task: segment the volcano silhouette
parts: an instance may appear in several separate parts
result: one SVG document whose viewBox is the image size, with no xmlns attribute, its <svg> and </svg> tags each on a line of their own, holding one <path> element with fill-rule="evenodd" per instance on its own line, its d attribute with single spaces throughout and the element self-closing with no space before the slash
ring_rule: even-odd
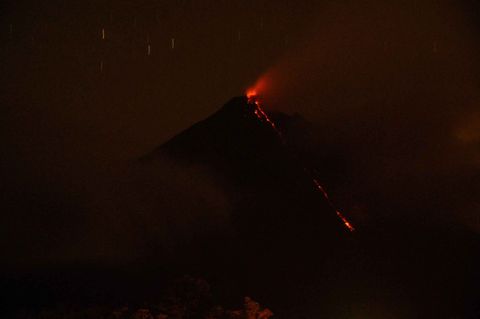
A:
<svg viewBox="0 0 480 319">
<path fill-rule="evenodd" d="M 166 156 L 180 162 L 208 167 L 217 177 L 223 181 L 234 207 L 234 218 L 236 226 L 246 241 L 256 241 L 256 244 L 281 243 L 284 249 L 298 249 L 298 241 L 320 245 L 319 240 L 329 237 L 345 236 L 345 230 L 336 216 L 334 211 L 314 187 L 311 177 L 305 170 L 301 159 L 291 152 L 274 129 L 255 115 L 256 105 L 245 97 L 237 97 L 232 99 L 210 117 L 193 125 L 153 151 L 143 159 L 153 163 L 156 158 Z M 281 118 L 280 129 L 294 119 L 286 115 L 276 114 L 276 118 Z"/>
<path fill-rule="evenodd" d="M 225 241 L 209 243 L 194 260 L 208 259 L 207 266 L 217 276 L 219 272 L 225 271 L 225 275 L 215 283 L 223 295 L 234 290 L 257 296 L 274 309 L 280 309 L 285 316 L 311 311 L 311 318 L 331 317 L 326 309 L 338 307 L 333 313 L 343 308 L 342 301 L 359 299 L 359 293 L 377 297 L 376 288 L 371 290 L 371 283 L 383 280 L 384 284 L 378 291 L 395 291 L 395 300 L 403 299 L 401 290 L 395 290 L 400 286 L 415 292 L 426 277 L 434 288 L 425 289 L 424 299 L 439 306 L 451 299 L 450 292 L 460 288 L 462 281 L 457 278 L 447 282 L 447 276 L 437 276 L 430 269 L 439 269 L 438 265 L 445 265 L 444 248 L 431 249 L 447 238 L 457 238 L 446 232 L 428 227 L 415 229 L 409 226 L 413 245 L 406 242 L 403 224 L 394 224 L 380 231 L 363 227 L 359 234 L 348 232 L 335 214 L 335 210 L 313 185 L 311 172 L 304 169 L 310 161 L 295 153 L 288 143 L 288 128 L 297 119 L 284 114 L 269 114 L 284 137 L 282 139 L 271 125 L 257 116 L 255 103 L 244 97 L 237 97 L 229 101 L 213 115 L 185 130 L 146 156 L 143 161 L 153 163 L 166 156 L 179 163 L 205 166 L 221 182 L 233 208 L 232 221 L 236 234 L 236 245 L 230 245 Z M 463 273 L 454 267 L 444 266 L 443 271 L 451 276 Z M 438 300 L 430 297 L 430 289 L 445 292 Z M 218 247 L 218 254 L 210 254 Z M 222 258 L 232 262 L 221 263 Z M 200 269 L 198 261 L 194 267 Z M 236 280 L 241 284 L 231 283 Z"/>
<path fill-rule="evenodd" d="M 334 208 L 315 187 L 307 163 L 315 162 L 292 150 L 296 148 L 288 142 L 298 117 L 274 112 L 268 115 L 282 134 L 281 138 L 271 125 L 257 116 L 255 103 L 250 103 L 246 97 L 235 97 L 222 107 L 216 113 L 188 128 L 140 159 L 132 169 L 132 176 L 118 181 L 126 190 L 119 193 L 124 207 L 119 207 L 118 219 L 124 218 L 131 228 L 120 234 L 128 238 L 139 237 L 124 250 L 135 250 L 136 259 L 122 264 L 57 265 L 38 274 L 9 279 L 2 286 L 9 297 L 6 301 L 14 311 L 24 305 L 37 308 L 45 304 L 77 303 L 81 305 L 93 303 L 123 304 L 125 301 L 142 304 L 146 299 L 156 302 L 170 281 L 185 274 L 209 280 L 221 305 L 236 305 L 239 296 L 250 296 L 272 309 L 277 318 L 351 318 L 359 301 L 375 310 L 377 305 L 413 305 L 420 315 L 399 318 L 444 318 L 443 314 L 457 313 L 457 309 L 471 311 L 478 303 L 478 288 L 473 294 L 468 289 L 478 287 L 478 238 L 424 226 L 412 227 L 410 224 L 386 224 L 391 226 L 378 230 L 363 223 L 359 232 L 349 233 L 337 216 Z M 215 231 L 226 225 L 220 223 L 206 223 L 197 219 L 208 219 L 209 207 L 188 194 L 196 192 L 202 183 L 183 184 L 179 193 L 167 189 L 185 178 L 198 179 L 206 176 L 216 181 L 229 204 L 226 213 L 231 224 L 226 231 Z M 192 231 L 186 240 L 180 235 L 171 238 L 161 232 Z M 175 183 L 168 183 L 168 178 L 175 179 L 179 169 L 183 175 Z M 177 227 L 175 223 L 191 223 L 190 228 Z M 194 233 L 195 229 L 207 226 L 206 230 Z M 122 216 L 120 208 L 130 213 Z M 179 215 L 179 221 L 171 222 Z"/>
<path fill-rule="evenodd" d="M 213 272 L 218 279 L 216 286 L 225 285 L 223 292 L 235 290 L 231 287 L 244 287 L 239 289 L 261 295 L 274 305 L 278 306 L 296 295 L 294 288 L 288 294 L 272 291 L 282 277 L 282 287 L 297 287 L 299 282 L 311 281 L 320 275 L 319 269 L 324 263 L 336 258 L 331 255 L 343 251 L 352 236 L 335 214 L 335 210 L 315 187 L 311 175 L 305 168 L 303 159 L 295 154 L 286 142 L 288 136 L 282 139 L 273 127 L 255 115 L 256 105 L 245 97 L 237 97 L 232 99 L 211 116 L 191 126 L 145 156 L 141 162 L 150 167 L 167 157 L 176 163 L 206 167 L 211 174 L 222 184 L 232 208 L 233 239 L 216 239 L 206 244 L 197 239 L 186 258 L 197 260 L 195 267 L 200 272 Z M 299 120 L 298 116 L 290 116 L 283 114 L 269 114 L 282 134 Z M 204 269 L 201 264 L 203 260 L 208 260 Z M 232 280 L 242 282 L 232 284 Z"/>
</svg>

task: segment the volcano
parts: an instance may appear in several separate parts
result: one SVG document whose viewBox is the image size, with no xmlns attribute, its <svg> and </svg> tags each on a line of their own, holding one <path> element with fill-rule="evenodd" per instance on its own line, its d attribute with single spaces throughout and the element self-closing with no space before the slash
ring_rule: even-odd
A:
<svg viewBox="0 0 480 319">
<path fill-rule="evenodd" d="M 193 166 L 202 167 L 220 183 L 231 206 L 230 216 L 232 227 L 231 237 L 212 237 L 208 240 L 198 237 L 182 249 L 181 255 L 188 256 L 181 270 L 189 273 L 192 269 L 207 276 L 223 295 L 234 294 L 252 295 L 288 317 L 302 313 L 317 317 L 349 310 L 343 307 L 343 302 L 349 303 L 360 298 L 369 298 L 383 304 L 410 303 L 402 289 L 421 294 L 423 299 L 438 306 L 433 312 L 440 312 L 442 302 L 451 298 L 450 291 L 464 289 L 465 281 L 459 277 L 462 272 L 444 262 L 449 254 L 458 253 L 445 248 L 441 241 L 456 242 L 469 242 L 450 231 L 428 227 L 413 228 L 407 223 L 385 224 L 380 230 L 363 224 L 361 231 L 353 232 L 344 224 L 348 222 L 333 204 L 315 175 L 315 169 L 307 164 L 313 162 L 294 150 L 290 135 L 302 117 L 278 113 L 265 113 L 253 98 L 237 97 L 232 99 L 211 116 L 193 125 L 143 157 L 140 162 L 149 175 L 166 158 L 186 168 Z M 446 290 L 440 297 L 429 297 L 431 289 Z M 429 314 L 431 308 L 418 304 L 417 308 Z M 460 253 L 458 259 L 469 258 L 470 253 Z M 428 281 L 433 288 L 423 288 L 422 283 Z M 372 288 L 371 283 L 380 280 L 379 286 Z M 461 300 L 454 306 L 462 308 Z M 409 229 L 411 233 L 407 236 L 404 229 Z M 449 290 L 441 287 L 456 287 Z"/>
<path fill-rule="evenodd" d="M 296 288 L 302 282 L 312 282 L 304 287 L 320 287 L 314 282 L 327 282 L 319 268 L 324 268 L 324 263 L 337 259 L 347 251 L 355 235 L 346 228 L 332 204 L 318 189 L 318 181 L 312 178 L 311 171 L 304 166 L 305 160 L 294 152 L 288 142 L 289 131 L 303 120 L 299 115 L 291 116 L 281 113 L 259 114 L 258 105 L 246 96 L 240 96 L 232 99 L 211 116 L 186 129 L 142 158 L 140 162 L 148 174 L 167 158 L 178 165 L 203 167 L 221 184 L 231 206 L 232 237 L 206 241 L 202 239 L 195 240 L 185 254 L 197 261 L 195 267 L 197 271 L 214 274 L 208 278 L 218 287 L 224 286 L 223 291 L 243 291 L 245 295 L 252 293 L 271 305 L 278 307 L 283 304 L 291 303 L 292 298 L 302 298 Z M 282 286 L 289 291 L 274 291 L 278 284 L 282 277 Z M 271 118 L 275 126 L 266 121 L 265 117 Z M 212 276 L 219 280 L 212 280 Z"/>
<path fill-rule="evenodd" d="M 281 131 L 292 125 L 298 118 L 279 113 L 273 114 L 269 117 L 260 109 L 266 119 L 275 118 L 277 127 L 273 127 L 259 116 L 258 104 L 243 95 L 242 97 L 233 98 L 215 113 L 182 132 L 144 157 L 142 161 L 151 165 L 155 163 L 156 159 L 166 157 L 186 165 L 200 165 L 208 168 L 224 185 L 234 209 L 234 223 L 243 240 L 267 247 L 280 245 L 283 250 L 299 251 L 299 246 L 321 245 L 323 240 L 345 236 L 345 230 L 338 218 L 336 210 L 332 206 L 317 190 L 318 182 L 314 180 L 303 164 L 303 160 L 296 155 L 279 135 Z"/>
<path fill-rule="evenodd" d="M 125 252 L 135 257 L 116 263 L 57 264 L 33 274 L 0 277 L 1 286 L 10 297 L 6 301 L 12 312 L 22 308 L 42 309 L 57 304 L 70 304 L 81 307 L 91 304 L 142 304 L 146 301 L 154 305 L 167 295 L 169 285 L 175 285 L 175 279 L 189 276 L 205 278 L 214 287 L 216 301 L 223 305 L 234 306 L 240 297 L 249 296 L 272 309 L 276 318 L 349 318 L 362 313 L 375 314 L 367 317 L 388 318 L 392 312 L 398 318 L 451 318 L 458 314 L 475 312 L 478 304 L 478 237 L 470 234 L 428 225 L 412 225 L 406 221 L 362 223 L 358 231 L 352 231 L 346 225 L 338 208 L 330 200 L 336 194 L 327 194 L 317 175 L 326 166 L 312 167 L 313 159 L 296 144 L 296 137 L 307 126 L 301 116 L 263 111 L 254 99 L 243 96 L 232 99 L 212 115 L 188 128 L 133 163 L 122 178 L 114 181 L 118 186 L 118 207 L 110 213 L 115 239 Z M 199 306 L 209 308 L 210 300 Z"/>
</svg>

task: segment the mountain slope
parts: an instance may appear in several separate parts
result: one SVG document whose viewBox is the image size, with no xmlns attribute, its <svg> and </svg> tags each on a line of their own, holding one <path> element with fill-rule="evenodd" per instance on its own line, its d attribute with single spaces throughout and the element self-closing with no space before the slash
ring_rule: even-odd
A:
<svg viewBox="0 0 480 319">
<path fill-rule="evenodd" d="M 213 115 L 182 132 L 155 150 L 144 158 L 143 162 L 155 163 L 156 158 L 167 156 L 175 161 L 187 164 L 201 165 L 209 168 L 218 179 L 222 180 L 229 196 L 229 200 L 233 204 L 235 225 L 245 240 L 252 240 L 259 244 L 271 243 L 273 247 L 281 245 L 283 249 L 300 250 L 299 246 L 321 245 L 326 238 L 345 236 L 345 232 L 334 211 L 318 191 L 297 157 L 288 150 L 272 127 L 259 119 L 255 113 L 256 105 L 248 102 L 247 97 L 238 97 L 231 100 Z"/>
</svg>

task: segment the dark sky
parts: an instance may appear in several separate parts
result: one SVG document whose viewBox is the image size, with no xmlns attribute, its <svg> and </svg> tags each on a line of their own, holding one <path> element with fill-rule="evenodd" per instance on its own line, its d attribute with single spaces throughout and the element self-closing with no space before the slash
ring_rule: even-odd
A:
<svg viewBox="0 0 480 319">
<path fill-rule="evenodd" d="M 63 163 L 72 160 L 88 166 L 92 163 L 106 165 L 141 155 L 186 127 L 207 116 L 232 96 L 241 94 L 295 39 L 295 35 L 300 32 L 304 16 L 310 12 L 311 4 L 300 5 L 284 1 L 275 3 L 252 1 L 87 1 L 77 4 L 61 1 L 38 4 L 20 1 L 5 5 L 2 23 L 4 73 L 2 82 L 5 92 L 2 96 L 7 106 L 8 135 L 13 137 L 17 153 L 24 154 L 27 162 L 34 156 L 40 166 L 46 162 Z M 175 38 L 175 49 L 171 48 L 171 38 Z M 102 29 L 106 31 L 102 41 Z M 148 44 L 151 52 L 148 57 Z"/>
<path fill-rule="evenodd" d="M 259 89 L 265 100 L 265 108 L 299 113 L 312 123 L 316 134 L 312 137 L 321 155 L 343 158 L 349 174 L 333 188 L 337 198 L 355 211 L 357 219 L 399 213 L 384 207 L 403 205 L 403 212 L 425 207 L 427 220 L 446 220 L 475 231 L 480 230 L 478 191 L 479 187 L 480 143 L 479 83 L 477 7 L 470 2 L 450 1 L 406 1 L 386 5 L 381 1 L 176 1 L 8 1 L 1 6 L 1 129 L 1 173 L 5 197 L 2 220 L 9 230 L 30 221 L 30 207 L 44 207 L 44 211 L 57 211 L 59 220 L 75 220 L 75 211 L 105 211 L 116 206 L 109 197 L 112 179 L 119 179 L 121 169 L 187 127 L 211 114 L 233 96 L 241 94 L 259 78 L 266 84 Z M 10 219 L 8 212 L 18 212 L 21 218 Z M 23 235 L 12 231 L 8 238 Z M 68 218 L 59 212 L 72 211 Z M 24 201 L 26 195 L 33 204 Z"/>
<path fill-rule="evenodd" d="M 1 103 L 1 141 L 2 145 L 1 172 L 5 197 L 2 206 L 6 243 L 13 239 L 19 246 L 7 244 L 7 249 L 20 254 L 31 251 L 31 241 L 35 234 L 60 228 L 71 234 L 69 227 L 58 227 L 59 223 L 74 224 L 75 238 L 96 237 L 97 214 L 113 210 L 119 205 L 112 200 L 112 180 L 118 181 L 124 168 L 188 126 L 210 115 L 233 96 L 241 95 L 267 67 L 293 45 L 314 10 L 313 1 L 300 4 L 290 1 L 86 1 L 79 2 L 51 1 L 40 3 L 32 1 L 11 1 L 2 4 L 1 31 L 2 42 Z M 46 238 L 49 248 L 57 241 Z"/>
</svg>

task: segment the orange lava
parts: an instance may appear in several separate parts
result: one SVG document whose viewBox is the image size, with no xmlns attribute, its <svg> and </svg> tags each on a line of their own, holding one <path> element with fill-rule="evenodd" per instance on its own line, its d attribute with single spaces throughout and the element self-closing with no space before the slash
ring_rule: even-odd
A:
<svg viewBox="0 0 480 319">
<path fill-rule="evenodd" d="M 282 134 L 281 133 L 278 129 L 275 124 L 261 107 L 259 101 L 259 97 L 256 90 L 253 88 L 247 90 L 246 94 L 247 98 L 249 104 L 254 104 L 255 108 L 254 113 L 261 121 L 266 123 L 270 125 L 275 132 L 282 138 Z"/>
<path fill-rule="evenodd" d="M 356 229 L 351 225 L 351 224 L 343 215 L 340 211 L 336 210 L 336 212 L 337 216 L 341 219 L 345 226 L 352 232 Z"/>
<path fill-rule="evenodd" d="M 343 215 L 339 210 L 335 208 L 335 207 L 331 201 L 328 194 L 324 188 L 319 182 L 317 179 L 313 178 L 313 182 L 318 190 L 322 193 L 329 204 L 335 211 L 338 217 L 340 218 L 347 229 L 353 232 L 355 229 L 352 225 Z"/>
<path fill-rule="evenodd" d="M 246 95 L 249 103 L 255 103 L 256 99 L 258 95 L 257 90 L 255 88 L 251 88 L 246 91 Z"/>
<path fill-rule="evenodd" d="M 254 113 L 260 121 L 266 123 L 276 132 L 280 139 L 284 142 L 283 137 L 280 131 L 275 124 L 261 107 L 260 104 L 258 91 L 255 86 L 246 90 L 246 96 L 249 104 L 254 105 Z M 349 231 L 353 232 L 355 229 L 352 225 L 343 215 L 339 210 L 335 208 L 335 207 L 330 199 L 328 194 L 324 188 L 316 178 L 311 178 L 314 184 L 316 189 L 321 192 L 327 201 L 330 206 L 335 210 L 336 214 L 341 220 L 344 225 Z M 307 172 L 309 171 L 305 168 L 303 169 Z"/>
</svg>

